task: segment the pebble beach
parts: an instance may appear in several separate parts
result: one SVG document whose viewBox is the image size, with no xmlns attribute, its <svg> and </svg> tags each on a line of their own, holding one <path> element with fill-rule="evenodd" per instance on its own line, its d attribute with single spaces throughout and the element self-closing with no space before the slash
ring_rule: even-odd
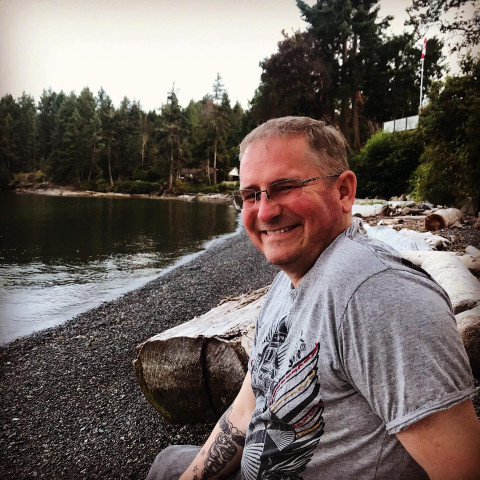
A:
<svg viewBox="0 0 480 480">
<path fill-rule="evenodd" d="M 175 426 L 168 423 L 145 399 L 138 386 L 132 365 L 136 355 L 136 346 L 152 336 L 198 316 L 217 306 L 223 300 L 269 285 L 277 272 L 250 243 L 242 227 L 237 232 L 212 243 L 205 251 L 139 289 L 84 313 L 59 326 L 15 341 L 0 348 L 0 478 L 7 480 L 42 479 L 144 479 L 157 453 L 170 444 L 202 444 L 211 431 L 212 424 Z M 454 234 L 458 248 L 471 244 L 480 246 L 478 232 L 470 227 Z M 480 419 L 479 396 L 473 401 Z"/>
<path fill-rule="evenodd" d="M 132 365 L 136 355 L 136 346 L 155 334 L 201 315 L 219 304 L 223 299 L 249 292 L 269 284 L 277 272 L 250 243 L 244 231 L 240 229 L 237 233 L 224 237 L 187 263 L 172 270 L 141 288 L 86 312 L 59 326 L 15 341 L 0 348 L 0 406 L 1 422 L 0 445 L 0 478 L 4 480 L 43 479 L 143 479 L 158 452 L 170 444 L 181 443 L 202 444 L 212 428 L 212 424 L 179 426 L 169 425 L 146 400 L 139 389 Z"/>
</svg>

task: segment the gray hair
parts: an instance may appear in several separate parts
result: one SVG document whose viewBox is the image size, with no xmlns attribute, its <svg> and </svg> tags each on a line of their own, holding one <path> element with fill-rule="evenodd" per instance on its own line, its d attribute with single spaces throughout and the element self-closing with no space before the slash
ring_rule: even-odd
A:
<svg viewBox="0 0 480 480">
<path fill-rule="evenodd" d="M 313 164 L 317 167 L 325 174 L 330 174 L 341 173 L 349 169 L 346 151 L 345 140 L 342 134 L 333 127 L 327 125 L 322 121 L 306 117 L 287 116 L 279 118 L 271 119 L 252 130 L 243 140 L 240 145 L 240 151 L 239 158 L 241 163 L 244 154 L 248 146 L 257 141 L 261 140 L 265 141 L 274 137 L 285 137 L 303 136 L 307 143 L 309 152 L 312 156 Z"/>
</svg>

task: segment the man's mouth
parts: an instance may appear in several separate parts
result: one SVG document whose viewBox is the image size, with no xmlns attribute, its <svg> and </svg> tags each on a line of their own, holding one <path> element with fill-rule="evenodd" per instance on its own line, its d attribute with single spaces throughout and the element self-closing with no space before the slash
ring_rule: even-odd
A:
<svg viewBox="0 0 480 480">
<path fill-rule="evenodd" d="M 287 227 L 275 230 L 267 230 L 264 232 L 268 235 L 276 235 L 288 232 L 294 228 L 293 226 L 289 226 L 291 227 Z"/>
</svg>

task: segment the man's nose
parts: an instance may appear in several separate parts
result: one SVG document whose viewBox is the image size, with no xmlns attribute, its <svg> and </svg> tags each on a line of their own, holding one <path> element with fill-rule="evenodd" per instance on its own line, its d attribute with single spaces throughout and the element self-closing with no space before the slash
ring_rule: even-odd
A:
<svg viewBox="0 0 480 480">
<path fill-rule="evenodd" d="M 268 222 L 273 218 L 279 215 L 281 211 L 281 207 L 278 203 L 267 198 L 266 192 L 261 192 L 257 198 L 256 204 L 258 209 L 257 214 L 258 219 L 264 222 Z"/>
</svg>

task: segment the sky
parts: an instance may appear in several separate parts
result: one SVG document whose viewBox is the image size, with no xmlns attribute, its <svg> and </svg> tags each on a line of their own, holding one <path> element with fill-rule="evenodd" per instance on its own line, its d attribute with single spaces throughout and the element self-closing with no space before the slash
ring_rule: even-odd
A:
<svg viewBox="0 0 480 480">
<path fill-rule="evenodd" d="M 277 51 L 277 44 L 282 38 L 282 29 L 290 34 L 298 30 L 306 30 L 307 24 L 303 22 L 294 0 L 134 0 L 0 0 L 0 97 L 8 93 L 17 98 L 24 92 L 32 95 L 38 101 L 44 89 L 79 93 L 87 86 L 95 95 L 102 86 L 117 107 L 123 97 L 138 101 L 146 112 L 155 109 L 166 103 L 167 93 L 174 87 L 181 105 L 186 106 L 191 99 L 199 100 L 212 91 L 212 86 L 219 73 L 233 105 L 237 100 L 246 108 L 260 82 L 261 69 L 258 62 Z M 381 0 L 381 16 L 392 14 L 395 18 L 392 27 L 398 33 L 402 32 L 406 6 L 410 6 L 411 0 Z M 311 6 L 315 0 L 306 0 Z"/>
</svg>

